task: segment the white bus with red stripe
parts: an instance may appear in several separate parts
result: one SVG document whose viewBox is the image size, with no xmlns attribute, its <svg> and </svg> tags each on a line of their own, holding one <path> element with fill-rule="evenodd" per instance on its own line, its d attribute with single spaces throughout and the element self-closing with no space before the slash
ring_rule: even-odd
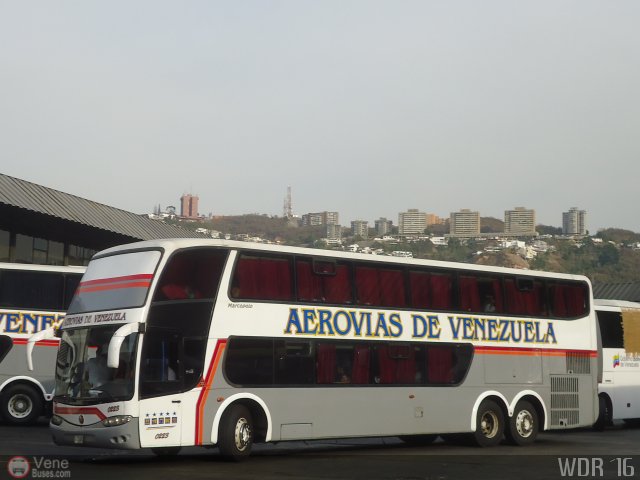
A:
<svg viewBox="0 0 640 480">
<path fill-rule="evenodd" d="M 28 370 L 25 361 L 27 341 L 33 335 L 60 323 L 83 273 L 84 267 L 51 266 L 11 263 L 0 263 L 0 418 L 9 424 L 33 424 L 47 409 L 53 396 L 54 384 L 54 362 L 59 341 L 55 339 L 43 339 L 37 342 L 33 354 L 37 361 L 38 368 L 33 371 Z"/>
<path fill-rule="evenodd" d="M 61 340 L 56 366 L 56 389 L 51 429 L 57 444 L 132 449 L 151 447 L 157 453 L 177 452 L 181 446 L 218 446 L 223 455 L 238 459 L 249 454 L 253 442 L 396 435 L 410 442 L 428 442 L 439 436 L 468 435 L 481 446 L 493 446 L 504 440 L 521 446 L 533 442 L 539 431 L 592 425 L 597 415 L 598 344 L 591 286 L 587 278 L 580 276 L 227 241 L 179 239 L 136 243 L 106 250 L 93 257 L 60 330 Z"/>
</svg>

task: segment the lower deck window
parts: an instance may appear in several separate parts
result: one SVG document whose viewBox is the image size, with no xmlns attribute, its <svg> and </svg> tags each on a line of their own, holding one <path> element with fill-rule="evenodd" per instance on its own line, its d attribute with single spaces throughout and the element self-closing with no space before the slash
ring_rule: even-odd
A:
<svg viewBox="0 0 640 480">
<path fill-rule="evenodd" d="M 443 344 L 357 341 L 290 340 L 247 337 L 232 337 L 229 341 L 224 368 L 225 376 L 230 383 L 243 386 L 328 385 L 456 385 L 462 382 L 470 366 L 474 348 L 469 344 Z"/>
</svg>

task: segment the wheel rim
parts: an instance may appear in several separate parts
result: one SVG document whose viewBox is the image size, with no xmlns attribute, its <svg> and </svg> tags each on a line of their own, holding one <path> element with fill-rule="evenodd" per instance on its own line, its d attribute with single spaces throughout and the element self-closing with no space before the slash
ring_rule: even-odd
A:
<svg viewBox="0 0 640 480">
<path fill-rule="evenodd" d="M 9 400 L 8 405 L 8 411 L 10 415 L 14 418 L 19 419 L 25 418 L 29 416 L 33 409 L 33 404 L 30 398 L 26 395 L 21 393 L 12 396 Z"/>
<path fill-rule="evenodd" d="M 517 413 L 515 425 L 518 435 L 524 438 L 527 438 L 532 435 L 534 427 L 534 420 L 532 414 L 527 410 L 522 410 Z"/>
<path fill-rule="evenodd" d="M 244 451 L 250 446 L 252 433 L 250 424 L 246 418 L 241 418 L 237 421 L 234 435 L 235 445 L 238 451 Z"/>
<path fill-rule="evenodd" d="M 492 411 L 487 411 L 482 415 L 480 424 L 480 428 L 483 435 L 487 438 L 491 438 L 495 437 L 498 431 L 499 427 L 499 421 L 498 417 L 496 413 Z"/>
</svg>

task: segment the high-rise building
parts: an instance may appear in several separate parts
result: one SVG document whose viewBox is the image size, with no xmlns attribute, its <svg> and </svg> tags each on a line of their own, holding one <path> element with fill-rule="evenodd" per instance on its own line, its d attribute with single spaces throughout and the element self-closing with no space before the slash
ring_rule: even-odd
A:
<svg viewBox="0 0 640 480">
<path fill-rule="evenodd" d="M 339 223 L 338 216 L 338 212 L 329 212 L 325 211 L 323 212 L 303 214 L 302 219 L 302 225 L 305 226 L 330 225 L 336 225 Z"/>
<path fill-rule="evenodd" d="M 287 186 L 287 194 L 284 201 L 283 212 L 283 216 L 286 218 L 291 219 L 293 216 L 292 201 L 291 186 Z"/>
<path fill-rule="evenodd" d="M 387 235 L 385 234 L 391 233 L 392 227 L 392 221 L 382 217 L 375 221 L 375 228 L 377 235 L 382 236 Z"/>
<path fill-rule="evenodd" d="M 368 232 L 369 228 L 368 225 L 368 221 L 360 220 L 356 220 L 351 222 L 351 228 L 353 236 L 358 236 L 364 239 L 368 238 Z"/>
<path fill-rule="evenodd" d="M 400 212 L 398 219 L 399 235 L 410 235 L 423 234 L 427 226 L 427 222 L 426 213 L 422 212 L 417 209 L 408 209 L 407 212 Z"/>
<path fill-rule="evenodd" d="M 475 212 L 468 209 L 462 209 L 458 212 L 450 212 L 450 235 L 460 237 L 469 237 L 478 236 L 480 233 L 480 219 L 479 212 L 475 211 Z"/>
<path fill-rule="evenodd" d="M 334 242 L 340 242 L 342 237 L 342 227 L 337 224 L 326 224 L 326 236 L 327 240 Z"/>
<path fill-rule="evenodd" d="M 185 194 L 180 197 L 181 207 L 181 216 L 185 218 L 190 218 L 194 219 L 199 217 L 198 212 L 198 207 L 199 197 L 189 194 Z"/>
<path fill-rule="evenodd" d="M 516 207 L 512 210 L 506 210 L 504 213 L 504 233 L 508 234 L 528 236 L 536 234 L 535 227 L 535 211 L 532 209 L 527 209 L 523 207 Z"/>
<path fill-rule="evenodd" d="M 568 235 L 586 235 L 586 210 L 580 210 L 576 207 L 571 207 L 568 212 L 563 212 L 562 216 L 563 234 Z"/>
</svg>

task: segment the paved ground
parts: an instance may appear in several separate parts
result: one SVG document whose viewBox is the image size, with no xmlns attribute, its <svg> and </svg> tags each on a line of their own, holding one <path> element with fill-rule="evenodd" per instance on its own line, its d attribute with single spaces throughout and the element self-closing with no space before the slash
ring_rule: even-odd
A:
<svg viewBox="0 0 640 480">
<path fill-rule="evenodd" d="M 176 457 L 157 458 L 147 450 L 127 452 L 54 446 L 51 442 L 46 423 L 32 427 L 0 427 L 0 457 L 3 463 L 0 474 L 10 479 L 5 464 L 16 456 L 23 456 L 32 468 L 26 478 L 35 478 L 34 474 L 54 478 L 107 478 L 111 480 L 180 478 L 199 479 L 379 479 L 410 480 L 491 479 L 640 478 L 640 428 L 626 428 L 621 424 L 601 432 L 583 430 L 541 434 L 535 445 L 522 448 L 507 445 L 486 449 L 448 444 L 441 440 L 424 447 L 411 447 L 393 437 L 333 441 L 291 442 L 255 446 L 254 454 L 248 461 L 238 464 L 225 462 L 220 458 L 216 449 L 186 448 Z M 18 458 L 12 462 L 24 462 Z"/>
</svg>

